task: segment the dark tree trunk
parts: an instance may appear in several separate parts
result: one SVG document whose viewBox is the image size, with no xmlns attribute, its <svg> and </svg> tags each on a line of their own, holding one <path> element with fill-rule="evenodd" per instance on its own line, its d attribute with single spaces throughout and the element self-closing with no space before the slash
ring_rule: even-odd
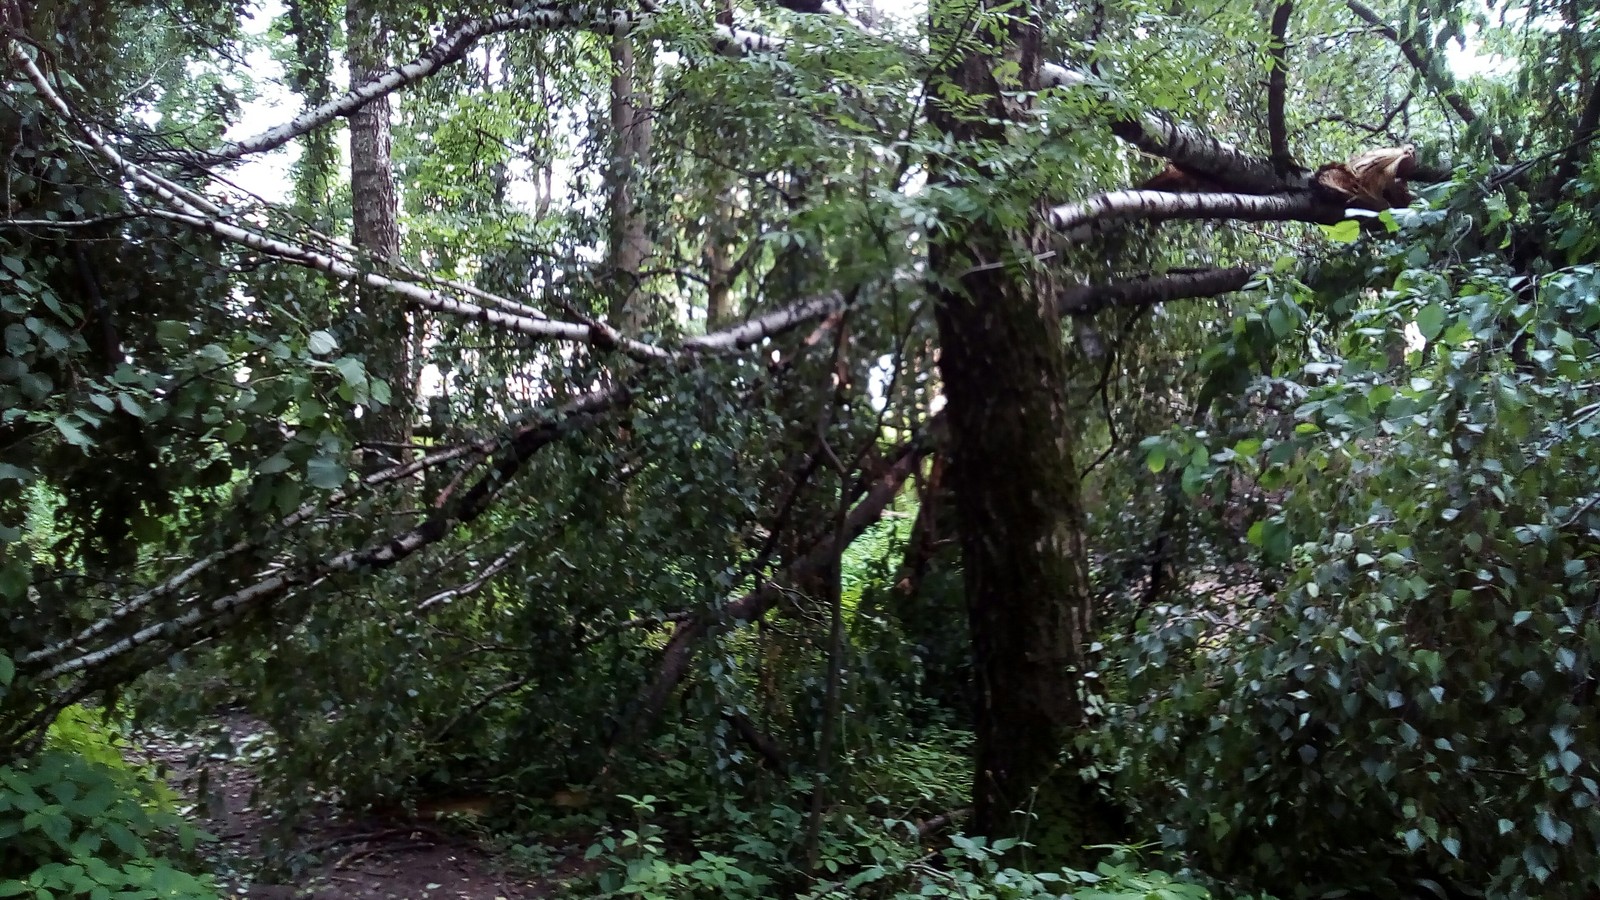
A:
<svg viewBox="0 0 1600 900">
<path fill-rule="evenodd" d="M 980 214 L 972 221 L 952 221 L 931 249 L 930 263 L 937 280 L 940 362 L 951 436 L 948 478 L 958 517 L 976 676 L 977 769 L 974 790 L 974 829 L 992 837 L 1026 835 L 1050 855 L 1074 855 L 1096 838 L 1092 796 L 1072 766 L 1060 766 L 1074 732 L 1083 722 L 1081 689 L 1091 604 L 1083 562 L 1080 488 L 1074 465 L 1074 420 L 1067 401 L 1068 367 L 1048 280 L 1031 257 L 1046 249 L 1043 231 L 1009 229 Z M 1020 64 L 1020 88 L 1033 89 L 1037 82 L 1038 22 L 1029 8 L 1009 7 L 1005 35 L 986 46 L 974 45 L 971 35 L 991 35 L 988 23 L 971 26 L 972 10 L 935 4 L 933 30 L 937 59 L 965 22 L 970 30 L 942 77 L 970 105 L 935 103 L 931 119 L 957 149 L 937 164 L 939 181 L 1010 203 L 997 186 L 1005 179 L 984 170 L 979 145 L 1003 146 L 1018 109 L 1002 97 L 994 73 L 1004 61 Z M 931 96 L 947 96 L 936 82 Z"/>
</svg>

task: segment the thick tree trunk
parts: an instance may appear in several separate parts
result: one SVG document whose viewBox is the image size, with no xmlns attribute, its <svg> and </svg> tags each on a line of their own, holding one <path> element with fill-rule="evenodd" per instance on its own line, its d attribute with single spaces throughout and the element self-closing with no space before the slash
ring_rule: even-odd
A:
<svg viewBox="0 0 1600 900">
<path fill-rule="evenodd" d="M 931 249 L 930 263 L 937 280 L 940 359 L 951 437 L 948 481 L 958 514 L 976 677 L 977 770 L 974 788 L 974 830 L 994 837 L 1026 835 L 1051 855 L 1071 855 L 1095 838 L 1091 795 L 1072 768 L 1059 766 L 1074 731 L 1084 719 L 1081 692 L 1091 604 L 1083 562 L 1079 485 L 1074 466 L 1074 435 L 1067 400 L 1067 362 L 1047 278 L 1028 255 L 1045 249 L 1043 232 L 1010 230 L 987 219 L 953 222 Z M 1018 63 L 1023 91 L 1037 85 L 1038 23 L 1028 8 L 1008 7 L 1005 37 L 986 47 L 973 47 L 970 34 L 989 35 L 988 23 L 957 36 L 973 11 L 934 5 L 934 42 L 968 41 L 942 75 L 958 97 L 976 102 L 976 108 L 935 103 L 931 118 L 957 150 L 939 163 L 938 180 L 1008 202 L 985 187 L 992 175 L 977 157 L 980 145 L 1002 145 L 1018 110 L 1002 98 L 993 73 L 1007 61 Z M 931 96 L 948 96 L 937 82 Z"/>
<path fill-rule="evenodd" d="M 398 205 L 391 152 L 391 107 L 387 95 L 369 103 L 349 116 L 351 154 L 352 242 L 377 260 L 397 259 L 399 251 Z M 361 440 L 391 443 L 409 443 L 415 379 L 409 318 L 403 305 L 382 291 L 362 289 L 358 296 L 361 344 L 369 373 L 389 384 L 390 404 L 380 409 L 370 409 L 361 421 Z M 359 83 L 389 67 L 388 37 L 381 0 L 348 0 L 346 8 L 347 58 L 352 84 Z"/>
<path fill-rule="evenodd" d="M 609 174 L 610 266 L 615 282 L 611 313 L 612 323 L 627 334 L 636 336 L 647 324 L 648 317 L 641 301 L 641 271 L 650 249 L 644 213 L 638 206 L 637 191 L 640 175 L 648 164 L 652 130 L 648 72 L 644 80 L 645 90 L 641 93 L 631 38 L 624 34 L 613 38 L 610 50 L 612 67 L 611 111 L 612 135 L 612 163 Z"/>
</svg>

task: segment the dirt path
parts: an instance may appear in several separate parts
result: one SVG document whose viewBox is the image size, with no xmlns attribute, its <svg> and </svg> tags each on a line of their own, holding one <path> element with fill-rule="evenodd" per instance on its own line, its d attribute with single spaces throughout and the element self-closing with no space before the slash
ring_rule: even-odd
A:
<svg viewBox="0 0 1600 900">
<path fill-rule="evenodd" d="M 209 852 L 223 897 L 280 900 L 529 900 L 562 895 L 558 886 L 525 880 L 503 870 L 489 854 L 471 840 L 428 825 L 389 819 L 349 820 L 330 808 L 321 808 L 295 829 L 293 854 L 303 854 L 312 865 L 290 883 L 270 883 L 251 880 L 261 868 L 264 840 L 280 831 L 271 812 L 252 803 L 258 781 L 249 761 L 251 748 L 260 746 L 266 727 L 244 716 L 227 716 L 220 721 L 233 749 L 231 754 L 213 754 L 203 763 L 210 776 L 202 797 L 193 758 L 211 744 L 211 739 L 182 742 L 146 731 L 138 740 L 138 756 L 166 767 L 174 787 L 194 805 L 194 822 L 219 839 Z"/>
</svg>

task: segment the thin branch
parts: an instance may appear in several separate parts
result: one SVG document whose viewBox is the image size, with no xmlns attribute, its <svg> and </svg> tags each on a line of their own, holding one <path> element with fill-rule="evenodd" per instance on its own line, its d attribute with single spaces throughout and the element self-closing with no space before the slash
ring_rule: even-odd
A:
<svg viewBox="0 0 1600 900">
<path fill-rule="evenodd" d="M 497 297 L 494 307 L 454 299 L 438 291 L 362 269 L 352 261 L 326 252 L 268 237 L 223 220 L 230 215 L 207 199 L 122 157 L 105 139 L 79 119 L 18 41 L 8 42 L 12 57 L 48 104 L 83 134 L 86 143 L 137 185 L 167 204 L 171 210 L 149 209 L 145 215 L 177 222 L 279 259 L 322 271 L 350 282 L 395 293 L 428 310 L 479 321 L 515 333 L 536 337 L 578 341 L 607 349 L 615 348 L 640 361 L 659 361 L 672 358 L 674 353 L 624 336 L 614 328 L 599 322 L 573 323 L 506 311 L 522 305 Z"/>
<path fill-rule="evenodd" d="M 1573 508 L 1566 519 L 1558 524 L 1557 529 L 1568 530 L 1579 524 L 1590 511 L 1600 504 L 1600 494 L 1596 494 Z"/>
<path fill-rule="evenodd" d="M 437 289 L 431 289 L 369 271 L 319 250 L 274 239 L 223 221 L 185 213 L 151 210 L 149 216 L 177 222 L 278 259 L 328 274 L 350 283 L 379 289 L 403 298 L 424 309 L 486 324 L 501 330 L 530 337 L 571 341 L 619 350 L 630 357 L 644 361 L 662 361 L 672 358 L 673 353 L 650 344 L 625 337 L 615 329 L 602 323 L 574 323 L 520 314 L 456 299 Z"/>
<path fill-rule="evenodd" d="M 64 122 L 74 124 L 84 137 L 78 144 L 99 154 L 139 187 L 176 209 L 195 214 L 222 215 L 222 210 L 205 198 L 167 179 L 149 172 L 127 160 L 93 129 L 84 124 L 38 66 L 23 41 L 13 36 L 4 38 L 11 59 L 24 74 L 48 107 L 55 110 Z"/>
<path fill-rule="evenodd" d="M 1390 133 L 1390 127 L 1398 116 L 1409 105 L 1415 94 L 1409 90 L 1402 99 L 1386 113 L 1377 125 L 1369 125 L 1355 120 L 1341 113 L 1330 114 L 1314 119 L 1312 124 L 1326 122 L 1343 124 L 1362 131 L 1371 136 L 1382 136 L 1394 138 L 1399 143 L 1398 137 Z"/>
<path fill-rule="evenodd" d="M 750 319 L 742 323 L 699 337 L 683 341 L 682 348 L 686 351 L 700 353 L 726 352 L 746 349 L 766 339 L 810 321 L 823 318 L 846 308 L 851 300 L 847 295 L 837 292 L 829 292 Z"/>
<path fill-rule="evenodd" d="M 1397 46 L 1410 65 L 1455 113 L 1462 122 L 1471 128 L 1480 118 L 1454 86 L 1453 79 L 1440 69 L 1427 51 L 1419 47 L 1412 36 L 1402 37 L 1396 29 L 1384 21 L 1378 14 L 1358 0 L 1346 0 L 1346 6 L 1358 17 L 1365 21 Z M 1485 128 L 1492 152 L 1498 162 L 1509 163 L 1511 154 L 1503 139 L 1489 128 Z"/>
<path fill-rule="evenodd" d="M 137 213 L 119 213 L 88 218 L 67 220 L 0 218 L 0 227 L 24 229 L 53 229 L 68 230 L 79 229 L 134 220 L 143 217 Z"/>
<path fill-rule="evenodd" d="M 80 121 L 18 42 L 10 41 L 11 52 L 37 90 L 64 119 L 78 125 L 89 145 L 136 183 L 174 209 L 146 211 L 147 215 L 181 223 L 251 249 L 352 282 L 397 294 L 424 309 L 486 323 L 500 329 L 532 337 L 572 341 L 620 351 L 636 360 L 661 362 L 675 358 L 679 354 L 623 335 L 616 329 L 597 320 L 578 323 L 552 320 L 530 307 L 474 289 L 470 294 L 486 301 L 483 305 L 456 299 L 439 291 L 363 269 L 351 260 L 324 251 L 272 238 L 224 221 L 229 215 L 210 201 L 124 158 L 92 129 Z M 683 341 L 681 353 L 713 353 L 743 350 L 781 332 L 846 307 L 847 297 L 832 293 L 791 305 L 714 333 Z"/>
<path fill-rule="evenodd" d="M 520 690 L 536 681 L 543 672 L 538 666 L 533 666 L 526 674 L 488 690 L 474 702 L 453 717 L 442 727 L 436 731 L 433 739 L 435 743 L 441 742 L 463 723 L 474 719 L 496 700 Z"/>
<path fill-rule="evenodd" d="M 1581 151 L 1594 141 L 1600 134 L 1600 78 L 1589 94 L 1573 130 L 1572 140 L 1564 152 L 1552 178 L 1552 194 L 1558 194 L 1577 175 L 1580 163 L 1584 156 Z"/>
<path fill-rule="evenodd" d="M 786 772 L 788 767 L 787 756 L 777 742 L 769 735 L 763 732 L 744 714 L 737 712 L 726 712 L 723 717 L 732 724 L 741 738 L 755 750 L 770 770 L 777 772 Z"/>
<path fill-rule="evenodd" d="M 638 738 L 658 720 L 670 697 L 687 672 L 702 637 L 709 632 L 713 619 L 708 616 L 698 616 L 677 626 L 663 650 L 654 679 L 639 699 L 627 737 L 628 742 Z M 845 547 L 879 519 L 919 461 L 929 450 L 920 440 L 902 446 L 897 459 L 876 478 L 864 497 L 848 512 L 842 537 Z M 768 581 L 752 591 L 722 607 L 718 612 L 722 621 L 747 622 L 760 618 L 786 594 L 778 582 Z M 831 534 L 790 566 L 790 575 L 799 575 L 828 566 L 840 550 L 840 542 Z"/>
<path fill-rule="evenodd" d="M 475 578 L 464 584 L 437 592 L 419 603 L 416 607 L 416 613 L 423 613 L 436 606 L 448 603 L 476 592 L 506 568 L 515 557 L 525 546 L 521 541 L 514 544 L 504 553 L 493 561 Z"/>
<path fill-rule="evenodd" d="M 924 838 L 959 820 L 967 818 L 971 812 L 971 808 L 962 808 L 937 815 L 917 825 L 917 833 L 920 838 Z"/>
<path fill-rule="evenodd" d="M 574 28 L 604 34 L 623 34 L 647 22 L 651 13 L 623 10 L 597 11 L 584 4 L 530 4 L 486 18 L 466 22 L 444 35 L 417 57 L 352 88 L 333 100 L 304 112 L 285 123 L 211 151 L 169 151 L 153 158 L 204 164 L 232 160 L 275 149 L 338 118 L 347 117 L 368 104 L 422 80 L 465 57 L 468 51 L 481 39 L 499 33 L 522 30 Z M 718 25 L 713 32 L 712 47 L 718 52 L 735 56 L 780 49 L 782 42 L 759 34 Z"/>
<path fill-rule="evenodd" d="M 137 595 L 69 638 L 20 657 L 17 661 L 24 665 L 39 665 L 83 645 L 162 598 L 174 594 L 220 563 L 263 546 L 268 538 L 308 522 L 327 509 L 339 506 L 367 489 L 409 477 L 437 465 L 477 452 L 488 452 L 481 446 L 463 445 L 433 454 L 362 477 L 354 486 L 337 490 L 319 502 L 304 504 L 291 514 L 268 526 L 264 537 L 239 541 L 227 548 L 211 553 L 159 584 Z"/>
</svg>

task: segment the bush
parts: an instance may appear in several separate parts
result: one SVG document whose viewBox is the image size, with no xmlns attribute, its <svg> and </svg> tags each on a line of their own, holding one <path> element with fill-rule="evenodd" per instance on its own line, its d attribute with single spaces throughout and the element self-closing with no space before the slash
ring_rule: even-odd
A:
<svg viewBox="0 0 1600 900">
<path fill-rule="evenodd" d="M 190 855 L 201 835 L 175 812 L 175 796 L 168 787 L 124 761 L 115 735 L 100 725 L 93 713 L 73 706 L 51 727 L 46 750 L 23 763 L 0 767 L 0 897 L 26 896 L 31 898 L 80 897 L 132 900 L 147 898 L 216 898 L 209 876 L 196 876 L 166 854 L 175 849 Z"/>
</svg>

